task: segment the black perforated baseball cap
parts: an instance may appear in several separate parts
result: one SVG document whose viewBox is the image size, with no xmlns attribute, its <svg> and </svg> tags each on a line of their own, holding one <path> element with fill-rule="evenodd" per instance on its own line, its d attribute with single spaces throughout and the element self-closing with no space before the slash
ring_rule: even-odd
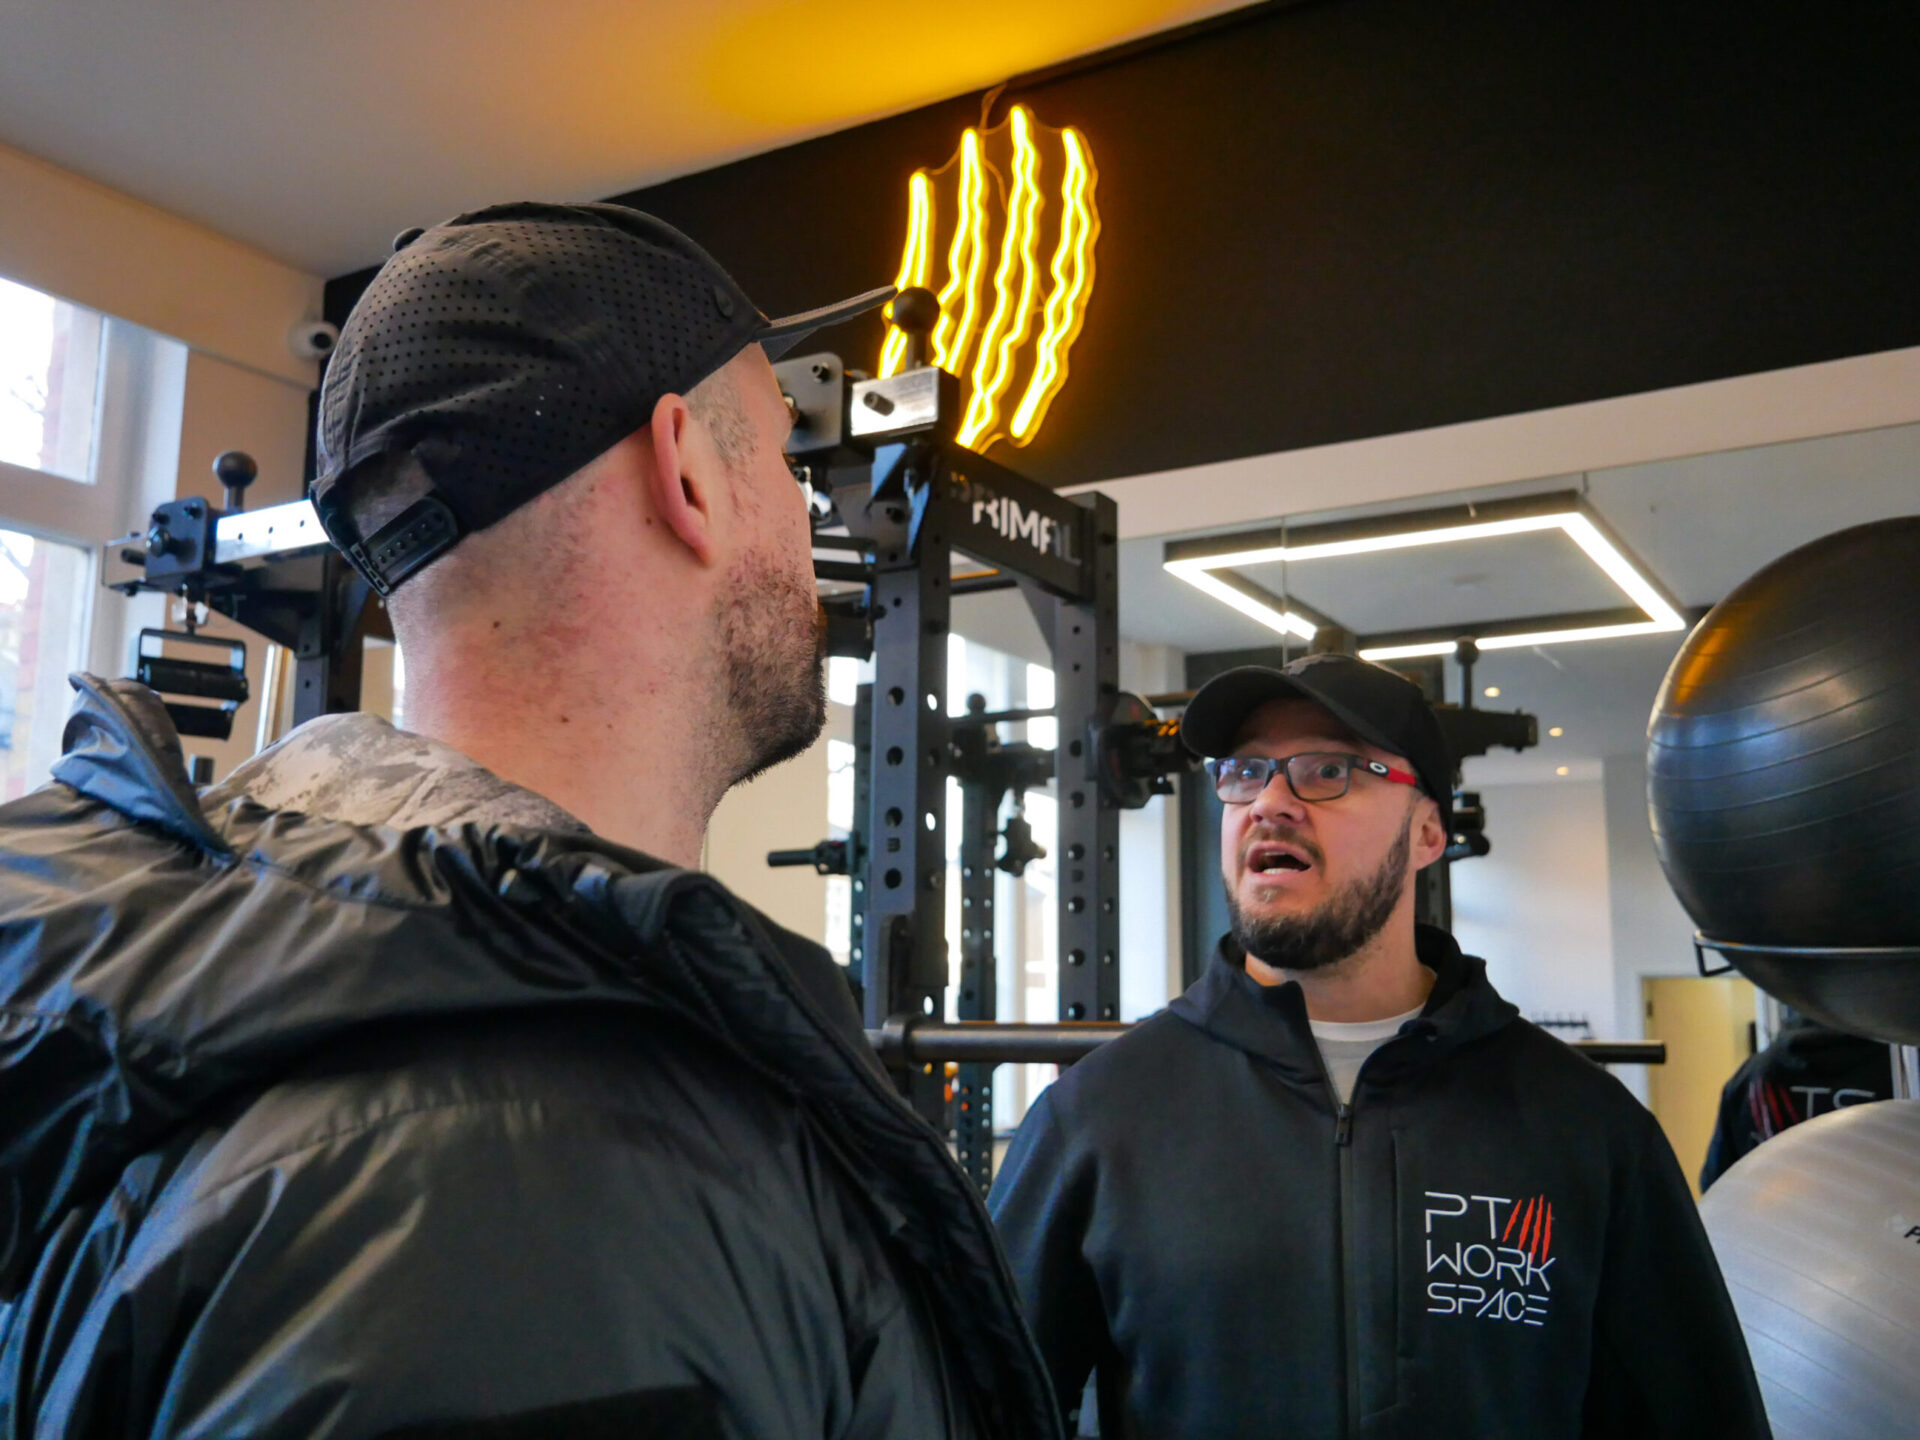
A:
<svg viewBox="0 0 1920 1440">
<path fill-rule="evenodd" d="M 1363 741 L 1407 760 L 1427 793 L 1438 803 L 1443 823 L 1452 830 L 1451 800 L 1454 765 L 1434 712 L 1418 685 L 1385 667 L 1351 656 L 1327 654 L 1302 657 L 1281 668 L 1245 666 L 1226 671 L 1203 684 L 1190 701 L 1181 719 L 1180 735 L 1190 751 L 1205 758 L 1230 756 L 1246 720 L 1258 706 L 1275 699 L 1302 698 L 1320 706 Z"/>
<path fill-rule="evenodd" d="M 310 495 L 327 534 L 382 595 L 388 593 L 468 534 L 486 528 L 561 481 L 648 421 L 660 395 L 686 392 L 756 341 L 775 359 L 811 331 L 855 317 L 893 297 L 890 286 L 784 319 L 770 320 L 711 256 L 678 229 L 624 205 L 520 202 L 482 209 L 405 235 L 350 314 L 328 366 L 320 403 L 317 474 Z"/>
</svg>

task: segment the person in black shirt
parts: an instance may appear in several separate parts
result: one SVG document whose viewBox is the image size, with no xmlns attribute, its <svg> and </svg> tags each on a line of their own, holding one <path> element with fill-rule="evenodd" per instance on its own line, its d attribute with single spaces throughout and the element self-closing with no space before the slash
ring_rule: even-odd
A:
<svg viewBox="0 0 1920 1440">
<path fill-rule="evenodd" d="M 1892 1071 L 1888 1045 L 1821 1026 L 1789 1012 L 1792 1017 L 1768 1046 L 1747 1060 L 1724 1087 L 1717 1123 L 1699 1179 L 1703 1193 L 1738 1160 L 1786 1128 L 1838 1108 L 1892 1098 Z"/>
<path fill-rule="evenodd" d="M 1249 667 L 1215 678 L 1193 698 L 1182 727 L 1225 801 L 1221 858 L 1234 924 L 1202 978 L 1166 1010 L 1074 1067 L 1042 1095 L 1016 1136 L 990 1202 L 1059 1400 L 1072 1406 L 1093 1372 L 1103 1437 L 1389 1436 L 1762 1437 L 1770 1434 L 1740 1328 L 1678 1164 L 1652 1116 L 1612 1077 L 1519 1016 L 1445 933 L 1413 922 L 1415 870 L 1438 860 L 1447 844 L 1452 768 L 1433 713 L 1412 683 L 1358 659 L 1316 655 L 1279 671 Z"/>
</svg>

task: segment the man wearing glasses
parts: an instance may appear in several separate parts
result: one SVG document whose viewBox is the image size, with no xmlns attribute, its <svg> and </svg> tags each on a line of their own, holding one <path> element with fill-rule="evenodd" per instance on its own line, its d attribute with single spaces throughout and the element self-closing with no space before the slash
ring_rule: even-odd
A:
<svg viewBox="0 0 1920 1440">
<path fill-rule="evenodd" d="M 1449 838 L 1452 765 L 1432 710 L 1413 683 L 1357 658 L 1315 655 L 1278 670 L 1250 666 L 1219 676 L 1196 693 L 1182 726 L 1224 804 L 1220 854 L 1232 924 L 1202 978 L 1166 1010 L 1063 1075 L 1028 1113 L 990 1201 L 1061 1402 L 1072 1406 L 1094 1373 L 1101 1436 L 1290 1436 L 1754 1437 L 1770 1433 L 1737 1321 L 1678 1165 L 1652 1117 L 1611 1077 L 1520 1017 L 1444 931 L 1414 923 L 1416 871 L 1441 859 Z"/>
</svg>

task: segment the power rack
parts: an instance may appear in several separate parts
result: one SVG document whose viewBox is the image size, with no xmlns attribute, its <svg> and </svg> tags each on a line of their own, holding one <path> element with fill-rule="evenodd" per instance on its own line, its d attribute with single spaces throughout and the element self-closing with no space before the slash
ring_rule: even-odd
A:
<svg viewBox="0 0 1920 1440">
<path fill-rule="evenodd" d="M 895 300 L 894 319 L 910 334 L 910 368 L 888 378 L 859 378 L 830 353 L 801 357 L 775 366 L 795 424 L 789 452 L 828 501 L 820 544 L 845 546 L 858 560 L 821 564 L 822 577 L 858 582 L 863 592 L 829 603 L 833 653 L 873 659 L 873 677 L 856 702 L 856 823 L 849 841 L 769 855 L 770 864 L 806 864 L 852 876 L 854 909 L 850 967 L 870 1033 L 905 1041 L 884 1047 L 917 1111 L 954 1135 L 962 1164 L 984 1190 L 992 1176 L 992 1066 L 963 1061 L 950 1087 L 942 1062 L 908 1058 L 914 1026 L 944 1022 L 949 963 L 945 919 L 947 781 L 962 788 L 958 1016 L 964 1023 L 995 1020 L 995 871 L 1019 872 L 1040 853 L 1017 810 L 1003 831 L 998 817 L 1005 796 L 1058 782 L 1057 888 L 1060 1020 L 1111 1025 L 1119 1017 L 1119 813 L 1172 790 L 1170 777 L 1190 767 L 1176 728 L 1118 685 L 1117 527 L 1114 501 L 1100 493 L 1067 498 L 954 442 L 960 407 L 956 378 L 926 364 L 926 338 L 938 314 L 930 293 L 908 291 Z M 962 715 L 948 715 L 947 642 L 955 593 L 1018 588 L 1050 648 L 1057 682 L 1053 710 L 987 713 L 976 696 Z M 1057 751 L 1001 741 L 999 726 L 1045 714 L 1057 719 Z M 983 574 L 955 579 L 956 554 L 988 567 Z"/>
<path fill-rule="evenodd" d="M 873 660 L 873 678 L 856 699 L 855 829 L 847 839 L 769 855 L 769 862 L 850 875 L 855 900 L 850 975 L 870 1038 L 918 1112 L 953 1136 L 962 1164 L 982 1191 L 992 1182 L 994 1066 L 1009 1059 L 1069 1062 L 1119 1034 L 1120 954 L 1119 813 L 1173 791 L 1173 777 L 1192 768 L 1174 721 L 1118 686 L 1117 530 L 1114 501 L 1099 493 L 1066 498 L 956 443 L 958 381 L 925 362 L 938 305 L 924 290 L 896 298 L 894 318 L 911 337 L 909 369 L 877 380 L 849 372 L 833 354 L 810 355 L 774 366 L 795 425 L 788 454 L 816 494 L 815 571 L 842 591 L 825 599 L 831 653 Z M 248 456 L 228 451 L 214 467 L 226 491 L 224 508 L 193 497 L 157 507 L 145 532 L 106 546 L 104 581 L 121 592 L 162 591 L 218 611 L 295 654 L 294 723 L 359 706 L 363 639 L 392 635 L 367 583 L 332 549 L 307 501 L 246 512 L 243 497 L 256 472 Z M 1042 857 L 1018 806 L 1002 826 L 1003 801 L 1053 782 L 1057 788 L 1058 1024 L 996 1024 L 995 877 Z M 974 696 L 960 715 L 948 714 L 947 642 L 956 594 L 1018 589 L 1049 645 L 1057 682 L 1052 709 L 991 712 Z M 958 1025 L 946 1024 L 946 784 L 961 788 Z M 141 678 L 163 692 L 232 706 L 235 666 L 185 661 L 143 662 Z M 1531 716 L 1453 715 L 1448 737 L 1462 754 L 1484 753 L 1488 744 L 1533 744 Z M 1001 727 L 1045 715 L 1058 722 L 1054 750 L 1003 739 Z M 1457 854 L 1484 852 L 1470 808 Z M 208 724 L 206 707 L 173 706 L 191 724 Z M 986 568 L 956 576 L 956 555 Z"/>
<path fill-rule="evenodd" d="M 242 451 L 228 451 L 218 456 L 212 469 L 225 490 L 223 508 L 195 496 L 161 504 L 150 514 L 147 531 L 107 543 L 101 556 L 103 584 L 122 593 L 159 592 L 185 599 L 190 619 L 186 633 L 148 631 L 154 638 L 193 640 L 192 614 L 202 605 L 290 650 L 294 658 L 293 724 L 359 707 L 364 637 L 393 638 L 382 606 L 370 605 L 371 587 L 331 546 L 309 502 L 303 500 L 248 512 L 244 494 L 257 477 L 257 463 Z M 137 677 L 163 695 L 236 702 L 246 698 L 245 677 L 230 666 L 191 660 L 152 661 L 143 655 Z M 227 731 L 205 729 L 207 708 L 169 701 L 168 709 L 182 733 L 226 738 Z"/>
</svg>

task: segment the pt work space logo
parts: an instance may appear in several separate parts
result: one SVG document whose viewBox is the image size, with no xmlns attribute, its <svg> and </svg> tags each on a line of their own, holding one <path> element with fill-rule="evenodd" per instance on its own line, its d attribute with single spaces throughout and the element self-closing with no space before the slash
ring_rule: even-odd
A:
<svg viewBox="0 0 1920 1440">
<path fill-rule="evenodd" d="M 1427 1191 L 1423 1239 L 1428 1313 L 1534 1326 L 1545 1325 L 1552 1294 L 1554 1206 L 1543 1194 L 1520 1198 Z"/>
</svg>

